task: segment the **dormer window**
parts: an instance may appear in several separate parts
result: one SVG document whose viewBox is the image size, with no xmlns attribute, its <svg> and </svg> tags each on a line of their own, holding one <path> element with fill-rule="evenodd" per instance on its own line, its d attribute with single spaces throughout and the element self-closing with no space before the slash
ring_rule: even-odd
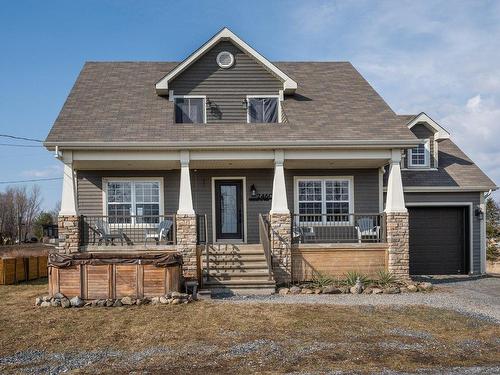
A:
<svg viewBox="0 0 500 375">
<path fill-rule="evenodd" d="M 206 98 L 203 96 L 178 96 L 174 97 L 175 111 L 175 123 L 206 123 L 206 112 L 205 107 Z"/>
<path fill-rule="evenodd" d="M 247 119 L 248 123 L 274 123 L 281 122 L 280 115 L 280 105 L 279 96 L 247 96 Z"/>
<path fill-rule="evenodd" d="M 409 150 L 408 156 L 408 166 L 415 168 L 426 168 L 430 167 L 430 140 L 426 139 L 424 143 L 417 146 Z"/>
</svg>

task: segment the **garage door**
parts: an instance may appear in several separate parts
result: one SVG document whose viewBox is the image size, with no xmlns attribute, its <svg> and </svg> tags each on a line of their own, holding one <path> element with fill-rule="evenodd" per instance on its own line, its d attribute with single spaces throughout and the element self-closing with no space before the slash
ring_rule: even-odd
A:
<svg viewBox="0 0 500 375">
<path fill-rule="evenodd" d="M 463 207 L 415 207 L 409 209 L 409 226 L 410 274 L 415 275 L 466 274 L 469 268 L 468 263 L 468 226 L 466 213 L 468 209 Z"/>
</svg>

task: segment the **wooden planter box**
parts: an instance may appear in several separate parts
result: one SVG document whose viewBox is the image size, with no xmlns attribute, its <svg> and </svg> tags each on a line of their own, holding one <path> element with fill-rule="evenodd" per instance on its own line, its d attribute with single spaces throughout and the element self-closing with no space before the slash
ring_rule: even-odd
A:
<svg viewBox="0 0 500 375">
<path fill-rule="evenodd" d="M 70 298 L 78 295 L 83 299 L 113 299 L 127 296 L 138 298 L 160 296 L 172 291 L 180 291 L 181 275 L 181 266 L 158 267 L 154 265 L 132 264 L 116 264 L 98 265 L 80 264 L 63 268 L 49 267 L 49 295 L 59 292 Z"/>
</svg>

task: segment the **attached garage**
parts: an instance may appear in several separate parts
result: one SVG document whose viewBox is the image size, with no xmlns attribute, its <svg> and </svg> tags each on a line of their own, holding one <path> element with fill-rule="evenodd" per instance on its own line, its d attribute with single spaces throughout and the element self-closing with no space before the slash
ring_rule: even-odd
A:
<svg viewBox="0 0 500 375">
<path fill-rule="evenodd" d="M 411 275 L 435 275 L 468 274 L 470 269 L 470 218 L 469 207 L 457 206 L 418 206 L 409 208 L 409 266 Z"/>
</svg>

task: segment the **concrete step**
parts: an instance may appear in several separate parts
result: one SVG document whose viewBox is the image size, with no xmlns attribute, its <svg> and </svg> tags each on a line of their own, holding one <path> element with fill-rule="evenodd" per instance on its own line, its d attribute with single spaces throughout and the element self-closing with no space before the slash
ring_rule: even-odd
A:
<svg viewBox="0 0 500 375">
<path fill-rule="evenodd" d="M 263 255 L 246 255 L 242 256 L 222 255 L 210 255 L 209 258 L 209 262 L 215 261 L 224 262 L 232 262 L 230 261 L 239 262 L 265 262 L 266 260 L 265 256 Z M 201 257 L 202 261 L 206 262 L 206 257 Z"/>
<path fill-rule="evenodd" d="M 242 287 L 236 286 L 227 286 L 221 285 L 219 286 L 210 287 L 211 297 L 219 297 L 239 295 L 241 296 L 262 295 L 273 295 L 276 291 L 276 286 L 264 286 L 256 287 L 246 286 Z"/>
<path fill-rule="evenodd" d="M 216 262 L 212 262 L 210 265 L 210 270 L 216 269 L 229 270 L 268 270 L 267 262 L 245 262 L 240 264 L 236 263 L 232 264 L 229 264 L 225 262 L 220 263 Z M 202 263 L 205 267 L 206 270 L 206 263 Z"/>
<path fill-rule="evenodd" d="M 229 281 L 233 281 L 237 282 L 242 281 L 248 281 L 253 284 L 258 281 L 270 282 L 274 282 L 270 277 L 268 273 L 260 272 L 262 273 L 230 273 L 224 272 L 220 273 L 214 272 L 209 272 L 209 280 L 216 282 Z"/>
</svg>

